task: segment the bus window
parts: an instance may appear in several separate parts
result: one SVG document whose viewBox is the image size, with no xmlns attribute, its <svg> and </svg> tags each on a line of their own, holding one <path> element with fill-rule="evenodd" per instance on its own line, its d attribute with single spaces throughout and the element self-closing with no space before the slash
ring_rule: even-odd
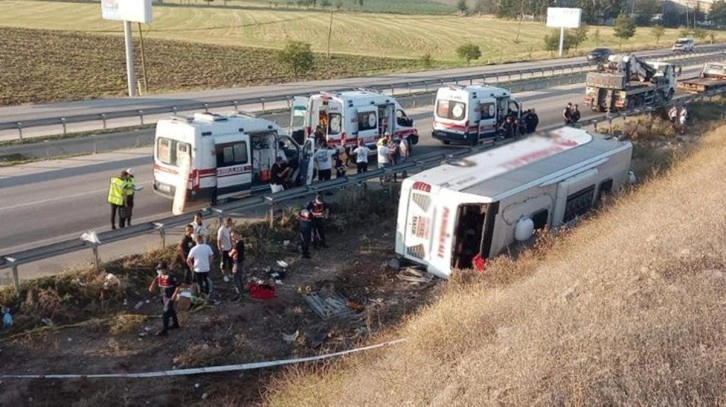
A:
<svg viewBox="0 0 726 407">
<path fill-rule="evenodd" d="M 461 269 L 473 268 L 473 259 L 480 251 L 483 233 L 486 211 L 486 204 L 464 204 L 459 206 L 456 221 L 455 234 L 453 242 L 453 250 L 451 264 L 452 268 Z"/>
</svg>

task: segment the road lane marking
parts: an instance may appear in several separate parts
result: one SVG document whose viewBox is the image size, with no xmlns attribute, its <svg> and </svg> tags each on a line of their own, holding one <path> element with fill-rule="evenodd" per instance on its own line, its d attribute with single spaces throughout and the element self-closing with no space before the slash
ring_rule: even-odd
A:
<svg viewBox="0 0 726 407">
<path fill-rule="evenodd" d="M 96 190 L 83 192 L 75 194 L 56 197 L 37 201 L 29 202 L 24 203 L 0 208 L 0 211 L 16 209 L 31 206 L 53 202 L 70 198 L 82 197 L 82 196 L 101 193 L 109 189 L 105 188 L 101 190 Z M 151 184 L 153 181 L 146 181 L 148 182 L 138 183 L 138 185 L 144 185 Z"/>
</svg>

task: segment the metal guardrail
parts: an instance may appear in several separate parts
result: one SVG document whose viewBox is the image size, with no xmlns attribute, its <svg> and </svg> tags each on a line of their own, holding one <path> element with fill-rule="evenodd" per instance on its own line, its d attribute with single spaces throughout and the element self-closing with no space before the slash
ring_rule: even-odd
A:
<svg viewBox="0 0 726 407">
<path fill-rule="evenodd" d="M 372 170 L 365 173 L 352 175 L 317 184 L 295 188 L 278 193 L 251 197 L 241 201 L 233 202 L 206 209 L 207 214 L 214 213 L 220 216 L 226 215 L 233 216 L 247 210 L 265 207 L 272 208 L 281 203 L 306 197 L 319 192 L 338 189 L 345 186 L 356 184 L 385 175 L 406 171 L 414 171 L 428 168 L 438 165 L 446 159 L 463 157 L 474 154 L 501 144 L 494 143 L 468 148 L 446 153 L 436 152 L 417 157 L 411 157 L 406 163 L 389 168 Z M 98 235 L 98 242 L 89 242 L 78 238 L 0 256 L 0 269 L 12 268 L 13 279 L 16 287 L 19 287 L 18 267 L 23 264 L 73 252 L 87 248 L 92 248 L 97 260 L 97 250 L 100 245 L 120 241 L 152 232 L 159 231 L 163 241 L 166 229 L 183 225 L 191 221 L 190 215 L 181 215 L 166 218 L 113 231 L 103 232 Z M 660 106 L 604 115 L 579 122 L 576 127 L 586 127 L 607 121 L 611 124 L 614 119 L 645 113 L 676 104 L 686 104 L 726 93 L 726 89 L 718 89 L 711 92 L 680 97 Z"/>
<path fill-rule="evenodd" d="M 0 122 L 0 131 L 16 129 L 21 140 L 23 129 L 56 125 L 62 126 L 64 136 L 67 132 L 67 125 L 73 123 L 93 122 L 102 121 L 105 130 L 107 120 L 134 117 L 139 117 L 139 124 L 144 125 L 144 115 L 173 114 L 180 112 L 203 109 L 207 111 L 211 108 L 234 107 L 236 111 L 241 106 L 259 104 L 264 112 L 266 103 L 286 101 L 289 109 L 292 96 L 313 93 L 307 92 L 301 92 L 294 95 L 283 95 L 216 101 L 193 102 L 140 109 L 112 110 L 100 113 L 74 115 L 70 116 L 35 119 L 22 121 Z M 396 89 L 408 89 L 408 95 L 415 88 L 423 88 L 427 90 L 431 86 L 441 86 L 451 83 L 467 82 L 472 83 L 476 80 L 493 80 L 499 83 L 506 77 L 510 82 L 516 78 L 523 79 L 525 74 L 535 76 L 538 72 L 543 79 L 548 70 L 553 77 L 557 72 L 564 75 L 568 69 L 571 73 L 575 73 L 575 69 L 594 68 L 594 64 L 587 62 L 571 62 L 557 65 L 553 65 L 514 71 L 510 71 L 505 67 L 499 70 L 467 75 L 443 76 L 434 80 L 404 81 L 393 79 L 374 85 L 367 85 L 366 88 L 382 91 L 390 89 L 393 96 Z M 671 52 L 665 52 L 648 56 L 648 60 L 669 57 L 668 59 L 686 59 L 701 55 L 708 54 L 720 51 L 725 53 L 726 45 L 720 44 L 703 47 L 701 53 L 675 54 Z M 341 91 L 359 89 L 354 87 L 330 87 L 328 91 Z"/>
</svg>

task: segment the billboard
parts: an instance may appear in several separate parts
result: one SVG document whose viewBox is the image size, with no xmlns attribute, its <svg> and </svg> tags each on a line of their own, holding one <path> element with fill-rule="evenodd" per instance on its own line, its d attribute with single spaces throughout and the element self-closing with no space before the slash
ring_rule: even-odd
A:
<svg viewBox="0 0 726 407">
<path fill-rule="evenodd" d="M 563 8 L 549 7 L 547 10 L 547 15 L 546 26 L 558 28 L 579 28 L 580 26 L 582 8 Z"/>
<path fill-rule="evenodd" d="M 101 0 L 102 12 L 102 18 L 108 20 L 125 21 L 143 23 L 151 23 L 153 19 L 151 6 L 152 0 Z"/>
</svg>

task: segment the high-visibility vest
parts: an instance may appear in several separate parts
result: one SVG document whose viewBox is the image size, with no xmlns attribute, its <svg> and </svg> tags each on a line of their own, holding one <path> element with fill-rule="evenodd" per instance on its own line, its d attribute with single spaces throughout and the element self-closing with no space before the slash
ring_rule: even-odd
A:
<svg viewBox="0 0 726 407">
<path fill-rule="evenodd" d="M 125 181 L 117 177 L 113 177 L 111 180 L 108 196 L 108 202 L 111 204 L 120 205 L 124 205 L 124 193 Z"/>
<path fill-rule="evenodd" d="M 126 195 L 134 195 L 135 190 L 134 189 L 136 185 L 135 178 L 130 176 L 127 180 L 126 183 L 127 183 L 126 190 Z"/>
</svg>

